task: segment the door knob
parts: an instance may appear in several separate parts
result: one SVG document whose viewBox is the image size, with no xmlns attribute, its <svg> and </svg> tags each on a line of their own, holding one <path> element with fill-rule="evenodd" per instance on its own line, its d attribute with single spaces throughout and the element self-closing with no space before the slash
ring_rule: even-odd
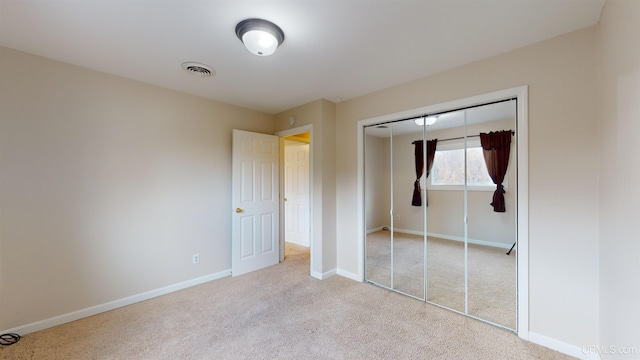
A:
<svg viewBox="0 0 640 360">
<path fill-rule="evenodd" d="M 241 213 L 244 211 L 240 208 L 236 208 L 235 212 L 237 213 Z"/>
<path fill-rule="evenodd" d="M 286 196 L 284 199 L 285 203 L 287 200 Z"/>
</svg>

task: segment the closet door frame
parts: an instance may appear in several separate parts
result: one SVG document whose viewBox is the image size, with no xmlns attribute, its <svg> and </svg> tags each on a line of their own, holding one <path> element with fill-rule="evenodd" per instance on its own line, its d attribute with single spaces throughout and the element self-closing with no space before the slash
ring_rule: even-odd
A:
<svg viewBox="0 0 640 360">
<path fill-rule="evenodd" d="M 528 85 L 521 86 L 438 104 L 430 105 L 414 109 L 358 121 L 357 126 L 357 190 L 358 202 L 357 206 L 358 246 L 358 280 L 364 281 L 364 269 L 365 261 L 364 257 L 365 231 L 364 196 L 364 127 L 403 118 L 418 117 L 425 114 L 438 113 L 513 98 L 517 99 L 516 115 L 517 119 L 517 152 L 516 176 L 518 184 L 518 192 L 516 200 L 517 236 L 516 254 L 517 268 L 517 326 L 516 331 L 519 337 L 529 341 L 529 280 L 528 225 L 529 221 L 528 206 L 528 116 Z"/>
</svg>

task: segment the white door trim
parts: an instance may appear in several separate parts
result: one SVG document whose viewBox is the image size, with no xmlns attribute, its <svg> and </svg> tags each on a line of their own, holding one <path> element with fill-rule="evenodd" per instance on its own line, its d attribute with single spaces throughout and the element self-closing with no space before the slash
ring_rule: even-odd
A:
<svg viewBox="0 0 640 360">
<path fill-rule="evenodd" d="M 314 141 L 313 125 L 306 125 L 274 133 L 280 137 L 280 181 L 279 188 L 280 194 L 284 194 L 284 137 L 310 132 L 309 155 L 309 165 L 310 169 L 309 174 L 309 216 L 310 236 L 309 240 L 310 262 L 310 274 L 313 275 L 314 263 L 314 247 L 322 248 L 322 239 L 314 239 L 314 233 L 315 223 L 314 210 Z M 280 196 L 280 261 L 284 261 L 285 236 L 284 229 L 284 213 L 283 196 Z"/>
<path fill-rule="evenodd" d="M 357 205 L 358 263 L 358 281 L 364 281 L 364 248 L 365 238 L 364 227 L 365 223 L 364 208 L 364 127 L 375 124 L 404 118 L 417 117 L 425 114 L 436 113 L 512 98 L 517 98 L 517 160 L 516 175 L 518 183 L 517 210 L 516 209 L 518 242 L 517 246 L 517 277 L 518 281 L 517 294 L 517 316 L 517 332 L 519 337 L 529 341 L 529 274 L 528 231 L 529 227 L 528 200 L 529 189 L 528 175 L 528 85 L 498 91 L 409 110 L 357 121 Z"/>
</svg>

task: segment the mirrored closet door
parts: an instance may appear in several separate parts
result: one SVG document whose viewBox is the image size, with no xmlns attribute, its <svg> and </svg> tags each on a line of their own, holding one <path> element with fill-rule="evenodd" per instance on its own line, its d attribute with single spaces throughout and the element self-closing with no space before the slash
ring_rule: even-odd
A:
<svg viewBox="0 0 640 360">
<path fill-rule="evenodd" d="M 422 140 L 423 129 L 411 121 L 397 122 L 365 128 L 365 184 L 367 234 L 366 247 L 366 277 L 368 281 L 380 286 L 400 292 L 419 299 L 425 300 L 425 249 L 424 212 L 419 208 L 412 208 L 410 204 L 416 178 L 413 139 L 417 137 Z M 412 156 L 406 157 L 408 151 Z"/>
<path fill-rule="evenodd" d="M 414 142 L 422 141 L 423 135 L 422 127 L 417 127 L 413 119 L 392 123 L 393 135 L 391 140 L 392 164 L 394 164 L 392 192 L 393 201 L 391 211 L 393 218 L 392 228 L 393 240 L 393 289 L 408 295 L 421 299 L 425 299 L 425 223 L 423 211 L 417 206 L 411 206 L 413 194 L 417 177 L 416 172 L 415 149 Z M 419 148 L 419 155 L 423 155 L 423 149 Z"/>
<path fill-rule="evenodd" d="M 366 233 L 366 248 L 365 263 L 367 264 L 365 278 L 370 282 L 386 288 L 392 288 L 392 238 L 393 218 L 390 214 L 392 194 L 391 190 L 392 176 L 391 149 L 391 130 L 392 124 L 384 124 L 377 126 L 365 128 L 365 142 L 364 146 L 365 160 L 365 187 L 366 209 L 365 213 Z"/>
<path fill-rule="evenodd" d="M 510 329 L 516 329 L 516 222 L 517 179 L 515 146 L 516 114 L 516 100 L 512 99 L 495 103 L 364 127 L 365 281 L 422 300 Z"/>
</svg>

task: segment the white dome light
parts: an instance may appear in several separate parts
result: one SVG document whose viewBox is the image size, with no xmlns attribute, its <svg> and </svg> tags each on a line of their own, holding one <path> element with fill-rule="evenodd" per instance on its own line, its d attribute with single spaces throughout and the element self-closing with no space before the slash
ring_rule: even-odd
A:
<svg viewBox="0 0 640 360">
<path fill-rule="evenodd" d="M 259 56 L 267 56 L 273 54 L 278 47 L 284 40 L 284 34 L 278 26 L 268 21 L 260 19 L 248 19 L 240 22 L 236 27 L 236 34 L 240 40 L 244 43 L 245 47 L 252 53 Z"/>
<path fill-rule="evenodd" d="M 437 116 L 431 116 L 427 117 L 423 117 L 415 119 L 414 121 L 418 126 L 422 126 L 426 125 L 429 126 L 435 124 L 435 123 L 437 120 Z"/>
</svg>

